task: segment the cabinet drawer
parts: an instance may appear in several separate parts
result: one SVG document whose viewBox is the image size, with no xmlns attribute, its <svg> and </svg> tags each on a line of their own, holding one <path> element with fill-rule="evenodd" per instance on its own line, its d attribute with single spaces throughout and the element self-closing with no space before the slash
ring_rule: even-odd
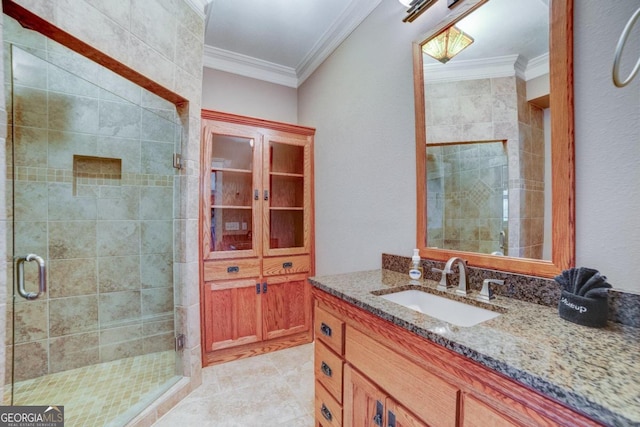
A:
<svg viewBox="0 0 640 427">
<path fill-rule="evenodd" d="M 342 403 L 343 375 L 343 362 L 341 358 L 334 353 L 320 341 L 316 341 L 315 345 L 314 370 L 315 377 L 331 394 L 339 403 Z"/>
<path fill-rule="evenodd" d="M 347 362 L 355 367 L 395 399 L 429 425 L 455 427 L 460 397 L 458 388 L 396 353 L 392 350 L 378 343 L 370 337 L 347 325 L 345 333 L 345 357 Z"/>
<path fill-rule="evenodd" d="M 264 276 L 281 275 L 299 273 L 305 273 L 310 271 L 311 259 L 309 255 L 297 255 L 295 256 L 288 256 L 269 258 L 265 258 L 263 261 L 263 272 Z"/>
<path fill-rule="evenodd" d="M 315 384 L 315 414 L 316 422 L 325 427 L 342 427 L 342 408 L 338 403 L 322 385 L 318 381 Z"/>
<path fill-rule="evenodd" d="M 340 356 L 344 354 L 344 322 L 327 312 L 316 306 L 314 321 L 314 331 L 315 337 L 319 339 Z"/>
<path fill-rule="evenodd" d="M 209 261 L 204 263 L 204 281 L 223 280 L 230 280 L 240 278 L 256 277 L 260 276 L 260 260 L 256 258 L 252 259 L 241 259 L 233 260 Z"/>
</svg>

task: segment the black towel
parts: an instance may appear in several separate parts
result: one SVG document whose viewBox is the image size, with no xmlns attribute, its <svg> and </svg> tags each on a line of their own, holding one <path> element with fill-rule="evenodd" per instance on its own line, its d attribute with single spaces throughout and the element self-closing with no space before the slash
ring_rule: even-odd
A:
<svg viewBox="0 0 640 427">
<path fill-rule="evenodd" d="M 608 290 L 612 286 L 606 281 L 607 278 L 594 269 L 584 267 L 567 269 L 554 278 L 561 287 L 562 291 L 559 303 L 559 314 L 561 318 L 581 325 L 593 327 L 604 327 L 607 321 L 608 311 Z"/>
<path fill-rule="evenodd" d="M 606 326 L 608 315 L 608 298 L 589 298 L 572 294 L 566 291 L 562 291 L 559 306 L 559 316 L 564 319 L 577 324 L 590 327 L 602 327 Z"/>
</svg>

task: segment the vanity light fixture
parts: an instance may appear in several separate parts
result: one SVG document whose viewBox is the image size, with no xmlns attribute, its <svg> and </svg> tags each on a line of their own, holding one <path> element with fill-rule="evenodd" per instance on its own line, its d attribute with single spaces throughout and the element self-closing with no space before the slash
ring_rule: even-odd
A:
<svg viewBox="0 0 640 427">
<path fill-rule="evenodd" d="M 474 39 L 467 34 L 463 32 L 455 26 L 451 26 L 424 44 L 422 48 L 423 52 L 444 64 L 467 47 L 474 42 Z"/>
<path fill-rule="evenodd" d="M 403 22 L 412 22 L 433 5 L 439 0 L 399 0 L 403 5 L 409 8 L 407 11 L 407 16 L 403 20 Z"/>
</svg>

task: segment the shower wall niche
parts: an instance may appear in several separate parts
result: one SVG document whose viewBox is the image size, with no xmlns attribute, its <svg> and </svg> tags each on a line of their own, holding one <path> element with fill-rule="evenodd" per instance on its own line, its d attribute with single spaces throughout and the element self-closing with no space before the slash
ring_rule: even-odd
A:
<svg viewBox="0 0 640 427">
<path fill-rule="evenodd" d="M 13 144 L 7 142 L 7 206 L 15 205 L 12 220 L 16 238 L 11 253 L 37 253 L 46 259 L 48 267 L 48 293 L 35 301 L 16 299 L 14 307 L 8 307 L 7 354 L 15 359 L 14 382 L 89 365 L 161 351 L 174 351 L 174 204 L 179 198 L 174 189 L 173 153 L 180 150 L 181 130 L 174 105 L 45 37 L 23 29 L 12 19 L 4 17 L 6 64 L 5 87 Z M 31 287 L 37 280 L 35 266 L 27 265 L 25 282 Z M 11 287 L 13 271 L 9 258 L 7 282 Z"/>
</svg>

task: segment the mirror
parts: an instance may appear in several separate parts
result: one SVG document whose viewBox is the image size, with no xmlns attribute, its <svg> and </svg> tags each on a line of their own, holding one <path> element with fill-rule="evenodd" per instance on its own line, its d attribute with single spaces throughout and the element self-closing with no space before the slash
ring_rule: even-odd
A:
<svg viewBox="0 0 640 427">
<path fill-rule="evenodd" d="M 572 31 L 573 5 L 571 0 L 550 2 L 549 39 L 542 48 L 549 46 L 549 96 L 537 97 L 534 74 L 522 66 L 547 56 L 533 43 L 534 35 L 541 33 L 540 27 L 526 30 L 509 11 L 499 24 L 491 24 L 485 13 L 494 16 L 501 12 L 499 8 L 515 3 L 509 0 L 462 0 L 457 3 L 443 20 L 414 44 L 414 68 L 418 205 L 417 220 L 417 244 L 422 257 L 444 261 L 453 256 L 461 256 L 472 266 L 550 277 L 574 265 L 574 211 Z M 490 42 L 483 36 L 450 62 L 443 64 L 422 53 L 423 44 L 454 25 L 472 37 L 482 34 L 482 25 L 489 26 L 498 37 Z M 514 53 L 503 50 L 512 38 L 500 33 L 510 27 L 519 28 L 526 43 Z M 528 0 L 534 9 L 545 13 L 547 0 Z M 532 11 L 524 13 L 524 20 L 532 22 Z M 486 56 L 482 61 L 477 59 L 477 53 Z M 484 172 L 477 165 L 485 163 Z"/>
</svg>

